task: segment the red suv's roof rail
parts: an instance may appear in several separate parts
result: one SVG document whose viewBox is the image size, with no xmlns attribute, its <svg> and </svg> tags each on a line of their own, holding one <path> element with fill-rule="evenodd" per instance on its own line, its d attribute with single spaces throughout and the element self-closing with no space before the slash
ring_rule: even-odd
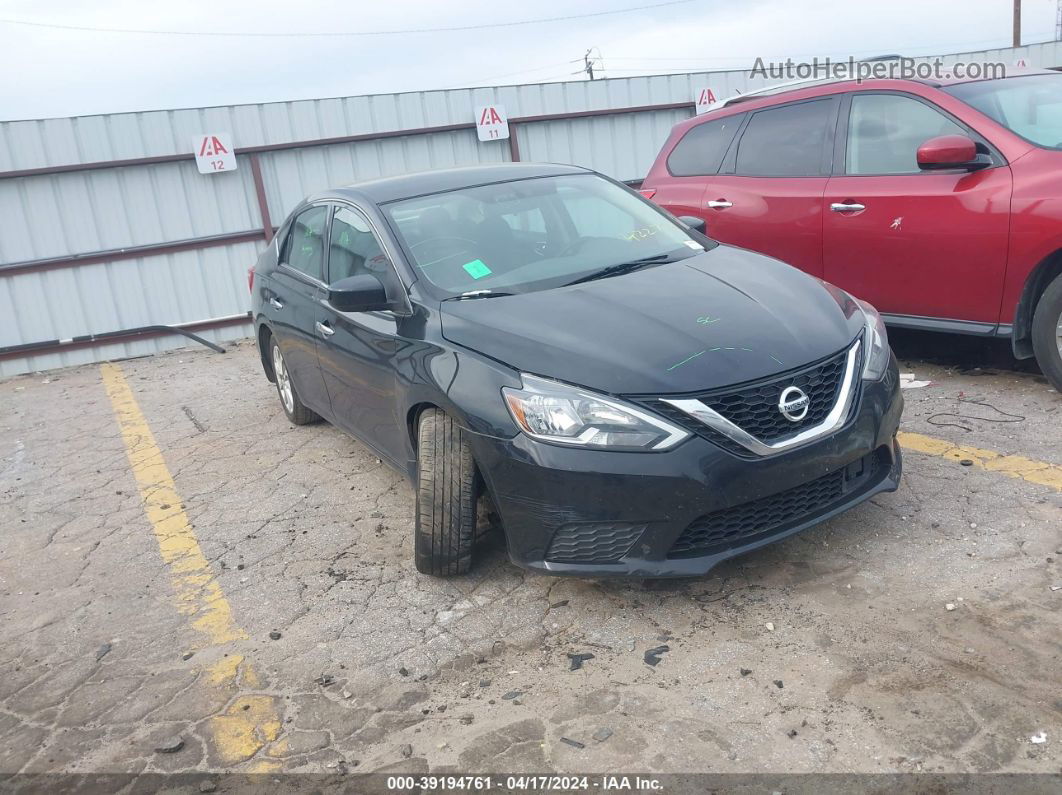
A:
<svg viewBox="0 0 1062 795">
<path fill-rule="evenodd" d="M 722 107 L 772 96 L 811 87 L 853 82 L 855 78 L 829 78 L 813 78 L 772 85 L 727 99 L 722 103 Z M 939 82 L 917 78 L 870 78 L 862 80 L 864 83 L 879 79 L 903 80 L 936 87 L 942 86 Z"/>
</svg>

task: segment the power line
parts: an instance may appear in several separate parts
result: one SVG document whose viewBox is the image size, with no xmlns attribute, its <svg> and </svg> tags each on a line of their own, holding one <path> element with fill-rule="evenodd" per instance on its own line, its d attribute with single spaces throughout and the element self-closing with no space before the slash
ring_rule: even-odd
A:
<svg viewBox="0 0 1062 795">
<path fill-rule="evenodd" d="M 485 77 L 474 78 L 481 83 L 495 80 L 516 75 L 527 74 L 565 66 L 570 62 L 566 62 L 554 63 L 493 75 Z M 447 87 L 450 88 L 470 88 L 467 82 L 463 82 Z M 542 80 L 551 78 L 538 78 Z"/>
<path fill-rule="evenodd" d="M 274 32 L 234 32 L 111 28 L 72 25 L 0 18 L 0 23 L 50 29 L 81 32 L 152 35 L 255 38 L 344 37 L 389 36 L 423 33 L 455 32 L 524 26 L 615 15 L 691 3 L 699 0 L 666 0 L 660 2 L 618 9 L 553 17 L 481 24 L 424 28 L 360 31 Z"/>
<path fill-rule="evenodd" d="M 662 72 L 671 74 L 691 72 L 710 72 L 721 71 L 742 72 L 751 69 L 755 58 L 751 56 L 715 56 L 713 62 L 690 62 L 688 58 L 641 56 L 610 56 L 610 60 L 626 62 L 628 66 L 623 67 L 609 66 L 609 71 L 613 73 L 628 73 L 645 74 L 651 72 Z M 875 51 L 853 52 L 843 56 L 830 56 L 830 60 L 835 63 L 845 62 L 850 56 L 859 60 L 859 56 L 879 52 Z M 781 62 L 786 57 L 796 60 L 810 55 L 790 54 L 786 56 L 768 57 L 760 56 L 764 62 Z M 932 54 L 911 54 L 906 56 L 915 59 L 942 57 L 946 58 L 964 53 Z M 1042 41 L 1031 42 L 1023 46 L 1052 43 L 1049 38 Z M 821 64 L 826 56 L 820 53 L 815 55 Z M 988 40 L 984 42 L 967 42 L 967 47 L 976 43 L 994 42 L 999 40 Z M 730 61 L 730 64 L 722 64 L 718 61 Z M 1060 9 L 1062 9 L 1062 0 L 1058 0 Z M 962 46 L 960 45 L 941 45 L 945 46 Z M 679 60 L 682 63 L 671 63 Z"/>
<path fill-rule="evenodd" d="M 714 63 L 686 63 L 655 66 L 645 65 L 630 67 L 609 67 L 608 71 L 614 73 L 626 73 L 648 76 L 653 73 L 679 74 L 697 72 L 728 71 L 747 71 L 754 56 L 714 56 L 717 61 L 744 61 L 743 66 L 725 65 Z M 475 86 L 492 87 L 484 85 L 497 79 L 547 70 L 556 66 L 580 64 L 582 68 L 561 74 L 534 78 L 538 83 L 587 74 L 587 59 L 592 65 L 596 79 L 598 72 L 605 71 L 604 62 L 599 49 L 594 47 L 598 56 L 590 56 L 588 52 L 584 57 L 562 62 L 508 72 L 475 79 Z M 655 62 L 687 61 L 697 56 L 671 56 L 667 57 L 651 56 L 609 56 L 612 61 Z M 941 48 L 950 47 L 971 46 L 977 44 L 996 43 L 998 39 L 985 40 L 937 45 Z M 850 52 L 842 58 L 880 53 L 880 49 Z M 789 53 L 786 57 L 795 58 L 814 55 L 822 59 L 823 53 Z M 463 82 L 449 87 L 454 88 L 468 88 L 473 86 Z M 783 56 L 760 57 L 770 61 L 781 60 Z M 1030 45 L 1050 43 L 1049 39 L 1030 43 Z M 910 55 L 914 58 L 932 57 L 924 55 Z M 1057 1 L 1062 10 L 1062 0 Z M 831 57 L 836 62 L 838 57 Z"/>
<path fill-rule="evenodd" d="M 828 53 L 821 51 L 812 53 L 787 53 L 769 56 L 763 52 L 752 55 L 744 55 L 712 56 L 713 61 L 730 61 L 753 62 L 758 57 L 766 61 L 777 61 L 785 58 L 818 57 L 821 61 Z M 928 46 L 922 45 L 919 49 L 931 49 L 930 53 L 923 55 L 909 55 L 906 47 L 893 47 L 895 51 L 912 58 L 928 57 L 939 54 L 939 48 L 972 46 L 979 44 L 993 44 L 998 45 L 987 49 L 1010 48 L 1007 44 L 999 45 L 1000 37 L 990 39 Z M 671 61 L 696 62 L 700 55 L 662 57 L 658 56 L 620 56 L 610 55 L 609 59 L 613 61 Z M 871 50 L 846 51 L 842 58 L 881 54 L 883 47 Z M 1029 46 L 1037 44 L 1049 43 L 1053 40 L 1046 37 L 1043 41 L 1030 42 L 1024 46 Z M 582 59 L 575 59 L 570 63 L 577 63 Z M 1062 7 L 1062 0 L 1058 0 L 1060 7 Z M 837 61 L 836 55 L 832 60 Z"/>
</svg>

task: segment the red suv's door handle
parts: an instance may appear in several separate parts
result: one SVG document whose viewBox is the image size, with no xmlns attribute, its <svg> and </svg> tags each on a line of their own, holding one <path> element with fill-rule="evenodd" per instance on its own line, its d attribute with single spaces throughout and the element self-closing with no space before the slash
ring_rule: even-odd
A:
<svg viewBox="0 0 1062 795">
<path fill-rule="evenodd" d="M 706 207 L 714 209 L 725 209 L 733 206 L 731 202 L 725 199 L 718 199 L 716 200 L 710 200 L 706 202 Z"/>
<path fill-rule="evenodd" d="M 838 212 L 855 212 L 865 210 L 865 205 L 855 202 L 848 201 L 848 202 L 840 202 L 831 203 L 830 207 L 831 211 Z"/>
</svg>

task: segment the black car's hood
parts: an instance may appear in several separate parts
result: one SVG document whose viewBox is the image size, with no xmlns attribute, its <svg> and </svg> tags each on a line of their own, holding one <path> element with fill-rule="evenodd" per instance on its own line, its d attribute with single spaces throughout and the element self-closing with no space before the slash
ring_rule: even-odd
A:
<svg viewBox="0 0 1062 795">
<path fill-rule="evenodd" d="M 444 338 L 527 372 L 614 394 L 684 393 L 747 381 L 798 367 L 843 349 L 856 335 L 864 322 L 858 313 L 847 319 L 835 300 L 815 279 L 776 260 L 746 250 L 720 245 L 693 258 L 568 287 L 492 299 L 443 302 L 442 325 Z"/>
</svg>

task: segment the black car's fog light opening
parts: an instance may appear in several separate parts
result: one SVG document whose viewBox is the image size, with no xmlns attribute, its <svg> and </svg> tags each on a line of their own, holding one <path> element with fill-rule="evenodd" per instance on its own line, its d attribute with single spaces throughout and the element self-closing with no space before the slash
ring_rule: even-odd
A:
<svg viewBox="0 0 1062 795">
<path fill-rule="evenodd" d="M 504 387 L 502 391 L 511 415 L 521 429 L 530 437 L 551 443 L 596 449 L 639 451 L 659 451 L 670 449 L 690 436 L 689 432 L 649 413 L 610 398 L 553 380 L 522 374 L 522 389 Z"/>
</svg>

